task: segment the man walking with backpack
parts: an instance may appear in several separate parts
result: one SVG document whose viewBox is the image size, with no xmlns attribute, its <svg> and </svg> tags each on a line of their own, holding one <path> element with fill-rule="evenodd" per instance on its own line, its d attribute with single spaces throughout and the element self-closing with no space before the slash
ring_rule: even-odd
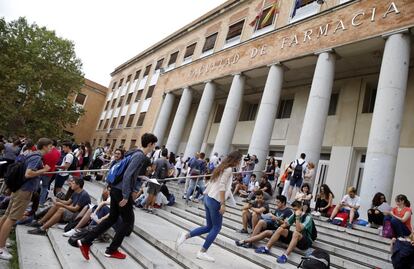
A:
<svg viewBox="0 0 414 269">
<path fill-rule="evenodd" d="M 139 175 L 146 169 L 148 164 L 146 155 L 150 154 L 154 149 L 157 142 L 157 137 L 149 133 L 142 134 L 141 141 L 142 149 L 136 150 L 131 156 L 123 172 L 122 179 L 118 182 L 114 182 L 111 188 L 110 195 L 111 200 L 109 217 L 103 221 L 95 228 L 91 231 L 82 239 L 78 241 L 78 245 L 83 256 L 86 260 L 89 260 L 89 253 L 93 240 L 106 231 L 115 224 L 120 216 L 121 216 L 122 221 L 114 237 L 112 242 L 105 252 L 106 257 L 125 259 L 127 255 L 117 250 L 121 245 L 124 238 L 131 230 L 134 224 L 134 217 L 132 193 L 135 188 L 135 184 Z"/>
<path fill-rule="evenodd" d="M 40 176 L 51 169 L 47 164 L 43 168 L 42 156 L 47 153 L 52 149 L 52 140 L 45 138 L 41 138 L 37 143 L 37 151 L 30 154 L 20 163 L 16 163 L 15 166 L 10 168 L 7 174 L 6 182 L 9 180 L 15 182 L 21 182 L 22 186 L 13 186 L 11 198 L 7 209 L 4 215 L 0 221 L 0 259 L 10 260 L 12 256 L 6 248 L 6 241 L 14 224 L 23 217 L 25 211 L 31 201 L 32 195 L 39 187 Z M 14 168 L 15 174 L 10 170 Z"/>
<path fill-rule="evenodd" d="M 304 176 L 304 175 L 307 171 L 307 162 L 305 161 L 306 155 L 305 153 L 301 153 L 300 158 L 299 158 L 292 162 L 290 166 L 293 170 L 293 171 L 290 178 L 290 184 L 288 190 L 288 199 L 289 203 L 292 203 L 294 199 L 296 191 L 298 191 L 295 189 L 300 189 L 301 186 L 303 182 Z M 295 193 L 293 193 L 293 190 L 295 190 Z"/>
</svg>

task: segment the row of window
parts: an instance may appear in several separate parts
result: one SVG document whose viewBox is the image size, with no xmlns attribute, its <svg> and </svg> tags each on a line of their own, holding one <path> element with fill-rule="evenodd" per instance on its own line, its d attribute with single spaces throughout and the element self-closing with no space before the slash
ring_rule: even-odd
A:
<svg viewBox="0 0 414 269">
<path fill-rule="evenodd" d="M 92 143 L 92 147 L 103 146 L 109 144 L 109 139 L 105 139 L 104 144 L 102 144 L 103 140 L 102 138 L 98 139 L 98 142 L 96 138 L 94 138 Z M 121 139 L 118 148 L 123 148 L 125 151 L 126 149 L 125 147 L 126 139 Z M 136 146 L 137 140 L 135 139 L 131 139 L 129 149 L 135 148 Z M 110 143 L 110 150 L 113 151 L 115 147 L 117 139 L 112 139 L 112 143 Z"/>
<path fill-rule="evenodd" d="M 115 125 L 118 118 L 116 117 L 113 118 L 109 127 L 111 128 L 109 129 L 120 128 L 118 129 L 123 128 L 124 123 L 126 116 L 121 116 L 117 126 Z M 146 112 L 141 112 L 139 115 L 139 117 L 137 122 L 136 127 L 139 127 L 143 126 L 144 120 L 145 120 Z M 104 120 L 100 120 L 98 127 L 98 129 L 101 129 L 103 126 L 103 129 L 107 129 L 110 121 L 110 119 L 106 119 L 104 122 Z M 135 114 L 130 114 L 132 115 L 129 115 L 126 125 L 127 128 L 132 127 L 133 119 L 134 121 Z"/>
<path fill-rule="evenodd" d="M 110 107 L 111 109 L 115 108 L 115 105 L 117 105 L 117 107 L 121 107 L 123 104 L 124 96 L 122 96 L 118 98 L 120 99 L 119 100 L 117 104 L 117 98 L 112 99 L 107 101 L 105 106 L 104 111 L 108 110 Z M 145 100 L 151 98 L 153 94 L 155 87 L 155 85 L 149 87 L 147 93 L 145 97 Z M 134 92 L 132 92 L 128 94 L 124 105 L 128 105 L 131 104 L 133 93 Z M 139 90 L 136 95 L 135 98 L 134 102 L 138 102 L 140 101 L 142 96 L 143 90 Z"/>
</svg>

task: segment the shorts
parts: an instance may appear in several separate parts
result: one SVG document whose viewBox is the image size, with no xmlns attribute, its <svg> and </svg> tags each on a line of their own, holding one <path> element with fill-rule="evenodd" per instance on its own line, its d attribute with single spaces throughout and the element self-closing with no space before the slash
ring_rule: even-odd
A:
<svg viewBox="0 0 414 269">
<path fill-rule="evenodd" d="M 265 219 L 267 225 L 265 230 L 270 230 L 274 231 L 278 229 L 279 225 L 278 222 L 268 219 Z"/>
<path fill-rule="evenodd" d="M 10 199 L 9 204 L 4 214 L 4 217 L 6 217 L 10 219 L 10 220 L 17 221 L 23 218 L 25 212 L 27 208 L 31 201 L 32 196 L 32 192 L 31 192 L 19 190 L 17 191 L 12 193 Z"/>
<path fill-rule="evenodd" d="M 297 243 L 296 247 L 301 250 L 306 250 L 312 246 L 312 241 L 305 236 L 302 235 L 302 236 L 301 240 Z M 289 229 L 288 236 L 286 237 L 281 236 L 279 240 L 279 241 L 283 243 L 288 244 L 291 242 L 293 234 L 293 231 L 290 231 Z"/>
<path fill-rule="evenodd" d="M 148 194 L 155 195 L 157 195 L 160 191 L 161 185 L 150 182 L 148 182 Z"/>
<path fill-rule="evenodd" d="M 62 188 L 64 184 L 69 177 L 69 175 L 65 176 L 57 175 L 55 179 L 55 188 Z"/>
<path fill-rule="evenodd" d="M 303 178 L 297 179 L 296 179 L 292 177 L 290 179 L 290 186 L 295 187 L 296 187 L 300 188 L 303 182 Z"/>
<path fill-rule="evenodd" d="M 73 212 L 69 210 L 65 209 L 63 213 L 62 220 L 65 222 L 70 222 L 70 221 L 75 219 L 79 212 Z"/>
<path fill-rule="evenodd" d="M 340 213 L 347 213 L 348 215 L 350 214 L 350 210 L 349 209 L 341 208 L 339 212 Z M 359 214 L 358 211 L 355 211 L 354 216 L 354 220 L 357 220 L 359 218 Z"/>
<path fill-rule="evenodd" d="M 142 181 L 141 179 L 137 179 L 134 186 L 134 192 L 139 192 L 142 186 Z"/>
</svg>

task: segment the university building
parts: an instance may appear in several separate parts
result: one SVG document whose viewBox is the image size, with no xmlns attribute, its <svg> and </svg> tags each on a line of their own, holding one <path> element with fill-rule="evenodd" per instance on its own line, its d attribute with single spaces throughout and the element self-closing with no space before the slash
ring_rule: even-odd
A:
<svg viewBox="0 0 414 269">
<path fill-rule="evenodd" d="M 170 151 L 190 156 L 200 150 L 210 154 L 217 152 L 222 156 L 235 149 L 259 156 L 259 169 L 264 168 L 266 156 L 275 156 L 284 165 L 295 159 L 302 152 L 307 153 L 307 160 L 317 164 L 315 187 L 325 182 L 334 191 L 336 203 L 341 198 L 348 186 L 355 186 L 362 198 L 364 211 L 370 206 L 373 195 L 378 191 L 383 192 L 390 201 L 400 192 L 414 198 L 411 178 L 414 173 L 414 92 L 413 51 L 414 1 L 402 0 L 301 0 L 229 0 L 116 68 L 112 74 L 109 94 L 94 135 L 95 146 L 110 143 L 114 148 L 122 144 L 127 148 L 139 143 L 140 135 L 151 130 Z"/>
</svg>

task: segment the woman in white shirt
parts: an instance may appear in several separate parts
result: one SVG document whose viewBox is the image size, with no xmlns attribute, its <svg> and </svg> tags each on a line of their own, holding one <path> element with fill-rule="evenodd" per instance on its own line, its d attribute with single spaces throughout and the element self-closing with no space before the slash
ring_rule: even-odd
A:
<svg viewBox="0 0 414 269">
<path fill-rule="evenodd" d="M 176 248 L 178 248 L 186 239 L 208 233 L 208 235 L 201 249 L 197 254 L 197 258 L 203 260 L 213 262 L 216 260 L 206 253 L 220 231 L 222 226 L 223 215 L 226 209 L 225 204 L 226 199 L 231 196 L 232 172 L 232 168 L 239 166 L 242 156 L 240 152 L 234 151 L 228 155 L 226 159 L 216 168 L 215 168 L 204 193 L 206 197 L 204 201 L 206 214 L 206 226 L 201 227 L 194 229 L 189 232 L 183 232 L 178 238 L 176 242 Z"/>
</svg>

